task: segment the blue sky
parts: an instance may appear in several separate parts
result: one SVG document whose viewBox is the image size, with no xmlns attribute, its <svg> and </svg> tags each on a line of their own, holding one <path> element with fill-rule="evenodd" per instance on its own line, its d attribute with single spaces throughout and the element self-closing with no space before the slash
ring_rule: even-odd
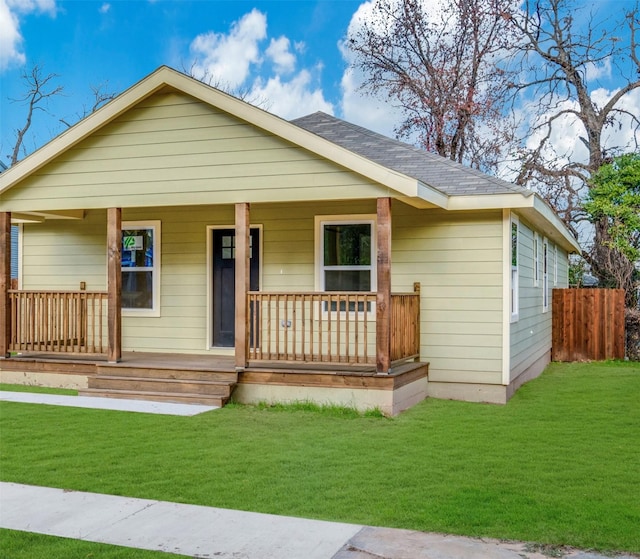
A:
<svg viewBox="0 0 640 559">
<path fill-rule="evenodd" d="M 120 93 L 163 64 L 179 69 L 194 68 L 195 72 L 218 75 L 221 84 L 250 92 L 248 99 L 261 101 L 262 107 L 288 119 L 321 110 L 392 136 L 394 127 L 401 119 L 388 102 L 365 97 L 358 91 L 358 74 L 347 70 L 346 55 L 340 44 L 349 30 L 357 29 L 359 19 L 371 9 L 371 2 L 363 0 L 227 0 L 0 0 L 0 156 L 5 163 L 15 141 L 15 129 L 24 124 L 25 106 L 8 100 L 20 97 L 24 90 L 20 75 L 38 63 L 45 73 L 59 74 L 55 83 L 64 87 L 64 93 L 50 100 L 47 113 L 36 113 L 32 129 L 25 139 L 26 152 L 32 152 L 66 128 L 60 121 L 75 122 L 86 106 L 92 105 L 91 87 L 103 84 L 106 91 Z M 594 89 L 594 97 L 600 103 L 608 97 L 618 81 L 614 70 L 605 66 L 595 69 L 601 87 Z M 582 149 L 576 129 L 569 123 L 557 129 L 557 142 Z M 598 8 L 618 10 L 631 5 L 634 0 L 596 0 Z M 629 98 L 626 109 L 640 114 L 640 95 Z"/>
</svg>

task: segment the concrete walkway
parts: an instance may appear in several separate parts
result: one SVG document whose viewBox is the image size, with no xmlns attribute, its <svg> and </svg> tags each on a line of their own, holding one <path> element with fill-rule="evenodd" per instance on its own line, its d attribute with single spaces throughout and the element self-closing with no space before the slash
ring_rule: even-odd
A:
<svg viewBox="0 0 640 559">
<path fill-rule="evenodd" d="M 157 402 L 99 397 L 73 396 L 39 393 L 19 392 L 0 390 L 0 401 L 4 401 L 74 407 L 110 410 L 167 415 L 191 416 L 217 409 L 217 407 L 204 405 Z"/>
<path fill-rule="evenodd" d="M 73 491 L 0 482 L 0 527 L 130 547 L 162 551 L 202 558 L 237 559 L 547 559 L 546 555 L 533 551 L 522 543 L 441 535 L 411 531 L 303 519 L 199 506 Z M 552 556 L 576 559 L 608 559 L 604 556 L 577 550 L 564 550 L 564 554 Z M 634 559 L 629 554 L 618 559 Z"/>
</svg>

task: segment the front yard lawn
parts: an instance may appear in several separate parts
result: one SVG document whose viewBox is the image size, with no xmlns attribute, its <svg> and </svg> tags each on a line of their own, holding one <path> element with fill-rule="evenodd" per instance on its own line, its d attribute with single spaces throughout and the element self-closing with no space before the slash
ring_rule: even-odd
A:
<svg viewBox="0 0 640 559">
<path fill-rule="evenodd" d="M 0 402 L 0 479 L 6 481 L 338 521 L 609 550 L 640 552 L 640 365 L 632 363 L 552 364 L 542 376 L 522 387 L 505 407 L 430 399 L 393 419 L 293 409 L 278 410 L 234 405 L 190 418 Z"/>
</svg>

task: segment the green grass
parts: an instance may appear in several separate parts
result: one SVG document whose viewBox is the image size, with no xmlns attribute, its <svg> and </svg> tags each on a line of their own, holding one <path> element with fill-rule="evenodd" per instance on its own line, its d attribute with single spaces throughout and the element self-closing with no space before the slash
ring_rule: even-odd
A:
<svg viewBox="0 0 640 559">
<path fill-rule="evenodd" d="M 14 559 L 49 559 L 53 558 L 78 559 L 178 559 L 184 556 L 155 551 L 149 551 L 110 545 L 24 532 L 0 529 L 0 557 Z"/>
<path fill-rule="evenodd" d="M 637 489 L 640 476 L 640 365 L 615 361 L 611 363 L 552 364 L 541 377 L 523 386 L 505 407 L 430 399 L 393 419 L 338 413 L 332 410 L 235 406 L 189 418 L 1 402 L 0 407 L 0 477 L 5 481 L 339 521 L 609 550 L 640 552 L 640 501 Z"/>
<path fill-rule="evenodd" d="M 52 394 L 77 396 L 78 390 L 45 387 L 39 386 L 9 384 L 0 384 L 0 390 L 19 392 L 41 393 Z"/>
</svg>

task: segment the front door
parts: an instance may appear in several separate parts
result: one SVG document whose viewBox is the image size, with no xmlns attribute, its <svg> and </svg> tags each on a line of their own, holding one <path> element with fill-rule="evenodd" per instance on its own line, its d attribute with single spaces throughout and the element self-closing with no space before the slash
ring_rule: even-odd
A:
<svg viewBox="0 0 640 559">
<path fill-rule="evenodd" d="M 212 346 L 217 347 L 234 347 L 235 335 L 235 229 L 213 229 L 212 234 L 213 257 L 212 262 L 213 297 L 212 304 L 213 327 Z M 250 290 L 259 290 L 259 253 L 259 228 L 250 228 Z"/>
</svg>

